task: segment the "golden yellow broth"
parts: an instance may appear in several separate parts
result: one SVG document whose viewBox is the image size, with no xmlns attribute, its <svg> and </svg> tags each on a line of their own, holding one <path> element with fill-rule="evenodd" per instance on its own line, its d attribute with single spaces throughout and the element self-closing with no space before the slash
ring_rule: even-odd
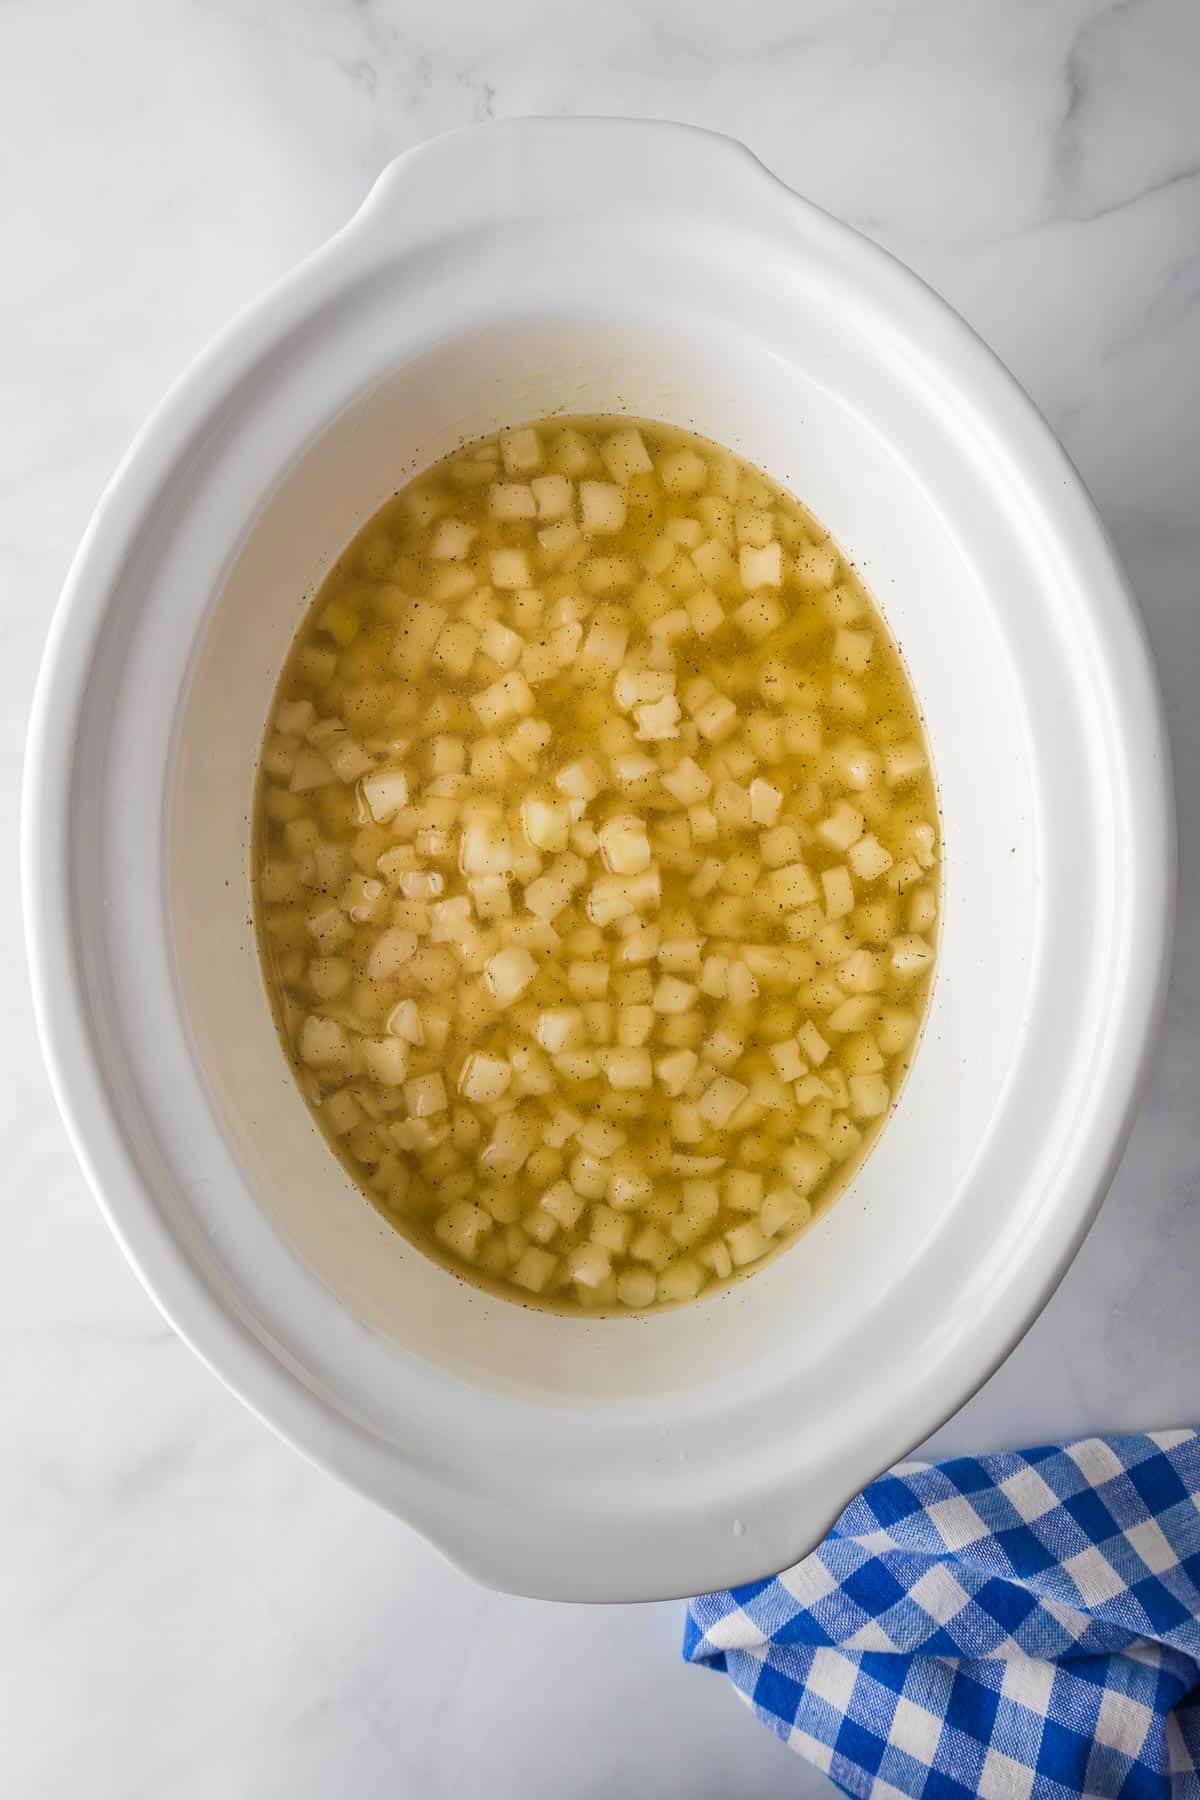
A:
<svg viewBox="0 0 1200 1800">
<path fill-rule="evenodd" d="M 262 756 L 255 815 L 256 910 L 266 983 L 283 1043 L 315 1118 L 368 1199 L 415 1244 L 458 1275 L 521 1302 L 604 1315 L 704 1296 L 786 1248 L 841 1188 L 883 1124 L 913 1052 L 931 983 L 938 900 L 936 801 L 915 697 L 881 616 L 830 537 L 793 497 L 728 451 L 673 427 L 612 417 L 546 420 L 463 448 L 416 479 L 372 518 L 331 570 L 297 635 L 277 692 Z"/>
</svg>

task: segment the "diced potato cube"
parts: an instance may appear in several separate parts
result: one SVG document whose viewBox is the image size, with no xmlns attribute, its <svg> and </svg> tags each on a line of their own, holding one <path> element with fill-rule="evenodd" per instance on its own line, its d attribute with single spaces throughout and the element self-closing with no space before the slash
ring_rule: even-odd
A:
<svg viewBox="0 0 1200 1800">
<path fill-rule="evenodd" d="M 883 762 L 884 778 L 889 787 L 898 787 L 913 779 L 925 769 L 926 757 L 920 745 L 910 740 L 889 747 L 884 754 Z"/>
<path fill-rule="evenodd" d="M 665 939 L 661 943 L 656 954 L 662 969 L 675 974 L 701 974 L 703 941 L 699 936 Z"/>
<path fill-rule="evenodd" d="M 632 1309 L 640 1309 L 651 1305 L 656 1297 L 657 1283 L 653 1272 L 649 1267 L 624 1270 L 617 1278 L 617 1294 L 622 1304 Z"/>
<path fill-rule="evenodd" d="M 833 1116 L 826 1141 L 829 1152 L 835 1161 L 843 1161 L 855 1153 L 862 1146 L 863 1134 L 843 1112 Z"/>
<path fill-rule="evenodd" d="M 414 931 L 397 926 L 384 931 L 374 942 L 368 955 L 364 971 L 368 980 L 374 982 L 386 982 L 396 979 L 407 964 L 411 962 L 418 950 L 418 938 Z"/>
<path fill-rule="evenodd" d="M 331 1095 L 324 1101 L 321 1110 L 328 1127 L 335 1137 L 343 1137 L 355 1131 L 364 1119 L 363 1111 L 355 1097 L 348 1089 L 343 1089 Z"/>
<path fill-rule="evenodd" d="M 493 550 L 490 554 L 491 583 L 498 590 L 510 592 L 529 588 L 533 582 L 526 552 L 519 548 L 506 547 Z"/>
<path fill-rule="evenodd" d="M 698 987 L 673 975 L 664 974 L 659 980 L 655 988 L 652 1003 L 656 1013 L 669 1015 L 687 1012 L 695 1006 L 699 997 Z"/>
<path fill-rule="evenodd" d="M 932 929 L 936 921 L 937 913 L 937 897 L 933 886 L 923 886 L 913 890 L 908 898 L 907 921 L 909 932 L 915 935 L 923 935 Z"/>
<path fill-rule="evenodd" d="M 584 532 L 593 535 L 604 535 L 616 533 L 622 529 L 626 520 L 626 497 L 622 488 L 614 484 L 591 480 L 583 480 L 579 487 L 581 522 Z"/>
<path fill-rule="evenodd" d="M 927 970 L 934 960 L 934 952 L 924 939 L 915 935 L 898 936 L 893 942 L 890 961 L 893 971 L 902 979 L 908 979 Z"/>
<path fill-rule="evenodd" d="M 537 534 L 538 542 L 542 552 L 543 561 L 552 568 L 564 569 L 574 566 L 586 553 L 586 546 L 577 526 L 571 517 L 562 517 L 542 527 Z"/>
<path fill-rule="evenodd" d="M 793 825 L 781 825 L 763 833 L 759 841 L 759 847 L 762 859 L 768 868 L 776 869 L 799 860 L 803 846 L 800 836 Z"/>
<path fill-rule="evenodd" d="M 826 917 L 831 921 L 847 916 L 854 908 L 854 891 L 850 873 L 846 868 L 839 866 L 821 872 L 821 881 Z"/>
<path fill-rule="evenodd" d="M 778 1075 L 784 1081 L 793 1082 L 799 1080 L 806 1072 L 806 1065 L 800 1051 L 799 1045 L 795 1039 L 787 1039 L 782 1042 L 771 1046 L 769 1054 Z"/>
<path fill-rule="evenodd" d="M 569 1170 L 569 1178 L 572 1189 L 586 1199 L 597 1200 L 607 1194 L 609 1174 L 606 1162 L 601 1158 L 581 1150 L 572 1159 Z"/>
<path fill-rule="evenodd" d="M 501 742 L 492 736 L 476 740 L 470 747 L 470 774 L 472 781 L 486 787 L 502 787 L 509 777 L 512 765 Z"/>
<path fill-rule="evenodd" d="M 374 760 L 353 738 L 343 735 L 326 746 L 326 755 L 331 767 L 340 780 L 346 783 L 353 783 L 373 769 Z"/>
<path fill-rule="evenodd" d="M 298 895 L 301 885 L 299 867 L 294 863 L 270 859 L 263 863 L 259 877 L 259 890 L 262 900 L 268 904 L 278 904 L 294 898 Z"/>
<path fill-rule="evenodd" d="M 800 1137 L 795 1143 L 785 1148 L 780 1157 L 781 1167 L 789 1182 L 805 1197 L 812 1192 L 829 1171 L 830 1158 L 824 1150 L 810 1139 Z"/>
<path fill-rule="evenodd" d="M 650 1052 L 644 1048 L 624 1047 L 614 1047 L 603 1052 L 603 1067 L 610 1085 L 618 1089 L 648 1089 L 652 1086 L 653 1076 Z"/>
<path fill-rule="evenodd" d="M 361 628 L 361 619 L 355 606 L 343 599 L 333 601 L 324 608 L 319 618 L 319 627 L 334 638 L 335 642 L 344 647 L 353 642 Z"/>
<path fill-rule="evenodd" d="M 739 551 L 739 573 L 744 586 L 750 591 L 766 587 L 779 588 L 782 582 L 782 549 L 778 541 L 772 541 L 760 547 L 744 543 Z"/>
<path fill-rule="evenodd" d="M 486 728 L 493 729 L 511 719 L 533 712 L 535 705 L 534 697 L 524 676 L 517 670 L 511 670 L 488 687 L 472 696 L 471 705 Z"/>
<path fill-rule="evenodd" d="M 511 1280 L 517 1285 L 533 1293 L 542 1293 L 558 1267 L 558 1258 L 546 1249 L 531 1245 L 520 1256 L 512 1269 Z"/>
<path fill-rule="evenodd" d="M 720 1238 L 701 1247 L 696 1256 L 702 1265 L 712 1270 L 717 1279 L 724 1280 L 730 1276 L 733 1265 L 728 1245 Z"/>
<path fill-rule="evenodd" d="M 589 1235 L 591 1242 L 614 1254 L 623 1253 L 627 1246 L 634 1226 L 631 1219 L 607 1205 L 596 1205 L 593 1209 L 590 1220 Z"/>
<path fill-rule="evenodd" d="M 774 905 L 782 911 L 789 911 L 817 900 L 817 890 L 812 874 L 804 863 L 798 861 L 772 870 L 767 879 L 767 887 Z"/>
<path fill-rule="evenodd" d="M 855 874 L 864 882 L 872 882 L 892 867 L 894 859 L 888 850 L 882 846 L 872 833 L 859 839 L 849 850 L 848 859 Z"/>
<path fill-rule="evenodd" d="M 690 1083 L 698 1065 L 698 1059 L 694 1050 L 684 1048 L 672 1051 L 659 1058 L 655 1071 L 669 1096 L 676 1097 L 683 1093 Z"/>
<path fill-rule="evenodd" d="M 848 1084 L 850 1093 L 851 1109 L 855 1118 L 867 1119 L 883 1116 L 890 1104 L 890 1091 L 882 1076 L 875 1074 L 851 1075 Z"/>
<path fill-rule="evenodd" d="M 543 1010 L 539 1015 L 535 1033 L 538 1041 L 545 1050 L 553 1055 L 577 1047 L 585 1041 L 583 1014 L 575 1007 L 554 1007 Z"/>
<path fill-rule="evenodd" d="M 640 1047 L 646 1044 L 653 1030 L 655 1014 L 651 1005 L 621 1005 L 617 1013 L 616 1028 L 618 1045 L 628 1047 Z"/>
<path fill-rule="evenodd" d="M 744 1267 L 757 1260 L 768 1251 L 770 1244 L 757 1221 L 749 1220 L 723 1233 L 734 1267 Z"/>
<path fill-rule="evenodd" d="M 424 671 L 437 639 L 448 620 L 448 614 L 442 606 L 421 599 L 412 599 L 408 603 L 399 625 L 393 652 L 393 661 L 401 672 L 414 678 Z"/>
<path fill-rule="evenodd" d="M 600 792 L 603 785 L 603 774 L 598 764 L 591 758 L 585 758 L 566 765 L 558 771 L 554 778 L 554 785 L 567 796 L 587 803 Z"/>
<path fill-rule="evenodd" d="M 477 1258 L 480 1241 L 492 1228 L 492 1219 L 482 1207 L 468 1200 L 462 1200 L 450 1206 L 439 1216 L 434 1225 L 435 1234 L 443 1244 L 457 1256 L 471 1263 Z"/>
<path fill-rule="evenodd" d="M 445 1110 L 448 1103 L 442 1075 L 437 1070 L 409 1079 L 404 1086 L 404 1099 L 409 1114 L 417 1118 L 423 1118 Z"/>
<path fill-rule="evenodd" d="M 751 816 L 753 823 L 765 826 L 774 826 L 781 810 L 783 799 L 783 793 L 778 787 L 760 778 L 755 778 L 750 782 L 749 795 Z"/>
<path fill-rule="evenodd" d="M 811 1206 L 805 1198 L 790 1187 L 778 1187 L 767 1194 L 763 1202 L 758 1221 L 760 1228 L 767 1238 L 774 1238 L 782 1232 L 795 1230 L 811 1218 Z"/>
<path fill-rule="evenodd" d="M 807 1020 L 800 1028 L 797 1034 L 797 1039 L 802 1052 L 809 1062 L 818 1067 L 825 1062 L 830 1053 L 830 1046 L 813 1023 Z"/>
<path fill-rule="evenodd" d="M 432 900 L 444 892 L 445 878 L 441 871 L 409 870 L 401 873 L 399 886 L 406 898 L 414 900 Z M 464 899 L 462 905 L 464 920 L 469 916 L 469 902 Z"/>
<path fill-rule="evenodd" d="M 716 784 L 712 803 L 721 833 L 730 834 L 749 828 L 752 822 L 751 802 L 748 792 L 735 781 L 721 780 Z"/>
<path fill-rule="evenodd" d="M 520 1107 L 516 1110 L 503 1113 L 498 1119 L 490 1139 L 480 1156 L 480 1164 L 494 1177 L 512 1177 L 519 1172 L 538 1145 L 540 1133 L 536 1122 L 526 1109 Z"/>
<path fill-rule="evenodd" d="M 335 1021 L 314 1013 L 305 1019 L 300 1034 L 298 1047 L 301 1060 L 311 1068 L 324 1068 L 340 1065 L 348 1059 L 350 1046 L 342 1026 Z"/>
<path fill-rule="evenodd" d="M 573 996 L 580 1000 L 602 999 L 607 991 L 610 975 L 610 967 L 607 962 L 579 960 L 573 960 L 567 964 L 567 984 Z"/>
<path fill-rule="evenodd" d="M 450 602 L 463 599 L 473 591 L 474 579 L 471 569 L 461 564 L 443 564 L 435 570 L 430 586 L 431 599 L 436 602 Z"/>
<path fill-rule="evenodd" d="M 804 545 L 797 551 L 794 563 L 794 573 L 797 583 L 803 590 L 814 591 L 829 587 L 836 577 L 838 560 L 836 551 L 830 543 Z"/>
<path fill-rule="evenodd" d="M 460 560 L 468 555 L 472 544 L 478 533 L 476 527 L 461 519 L 443 518 L 436 523 L 430 545 L 430 554 L 436 560 Z"/>
<path fill-rule="evenodd" d="M 663 1270 L 671 1258 L 673 1246 L 663 1231 L 657 1225 L 647 1224 L 635 1233 L 629 1245 L 629 1254 L 640 1262 L 648 1263 L 654 1270 Z"/>
<path fill-rule="evenodd" d="M 714 842 L 720 836 L 720 825 L 715 811 L 707 805 L 694 805 L 688 809 L 687 818 L 691 840 L 698 844 Z M 715 867 L 719 876 L 723 866 L 717 862 Z"/>
<path fill-rule="evenodd" d="M 586 1200 L 575 1191 L 566 1180 L 558 1180 L 541 1197 L 540 1206 L 564 1228 L 570 1230 L 577 1225 L 586 1208 Z"/>
<path fill-rule="evenodd" d="M 490 921 L 507 918 L 512 915 L 512 902 L 508 879 L 502 874 L 472 876 L 467 883 L 469 894 L 477 917 L 482 921 Z"/>
<path fill-rule="evenodd" d="M 506 473 L 513 475 L 525 474 L 542 466 L 543 456 L 541 444 L 537 430 L 532 427 L 526 426 L 507 429 L 500 433 L 500 451 Z"/>
<path fill-rule="evenodd" d="M 492 484 L 488 491 L 488 510 L 492 517 L 505 520 L 532 519 L 537 515 L 538 508 L 532 487 L 526 484 L 506 482 Z"/>
<path fill-rule="evenodd" d="M 561 801 L 553 801 L 529 795 L 522 803 L 521 814 L 522 827 L 528 841 L 538 849 L 552 853 L 565 851 L 568 843 L 570 819 L 566 804 Z"/>
<path fill-rule="evenodd" d="M 310 987 L 318 999 L 330 1000 L 345 992 L 350 983 L 352 972 L 350 964 L 340 957 L 317 957 L 308 964 L 307 977 Z"/>
<path fill-rule="evenodd" d="M 614 672 L 620 667 L 625 656 L 629 635 L 629 619 L 623 609 L 613 606 L 604 606 L 597 609 L 583 643 L 581 653 L 582 657 Z"/>
<path fill-rule="evenodd" d="M 487 1103 L 500 1097 L 507 1091 L 512 1079 L 512 1066 L 504 1060 L 478 1051 L 467 1057 L 459 1077 L 459 1090 L 465 1099 L 478 1103 Z"/>
<path fill-rule="evenodd" d="M 883 970 L 879 958 L 866 948 L 859 948 L 840 964 L 837 971 L 839 983 L 849 992 L 865 994 L 878 992 L 883 984 Z"/>
<path fill-rule="evenodd" d="M 764 590 L 753 595 L 734 611 L 733 620 L 738 627 L 752 642 L 761 643 L 782 626 L 784 615 L 782 607 L 773 595 Z M 760 553 L 743 551 L 744 555 Z"/>
<path fill-rule="evenodd" d="M 361 784 L 362 795 L 372 818 L 378 822 L 386 822 L 408 803 L 409 792 L 407 775 L 402 770 L 380 770 L 364 778 Z"/>
<path fill-rule="evenodd" d="M 737 565 L 728 548 L 716 538 L 710 538 L 697 544 L 691 551 L 692 562 L 706 583 L 727 582 L 737 572 Z"/>
<path fill-rule="evenodd" d="M 635 736 L 639 741 L 652 742 L 668 742 L 680 736 L 680 704 L 674 694 L 670 694 L 655 702 L 640 704 L 634 708 L 633 714 L 636 726 Z"/>
<path fill-rule="evenodd" d="M 838 801 L 829 816 L 817 826 L 817 836 L 833 850 L 845 853 L 861 838 L 865 827 L 864 815 L 849 802 L 843 799 Z"/>
<path fill-rule="evenodd" d="M 592 1119 L 587 1121 L 579 1128 L 578 1142 L 585 1151 L 600 1158 L 609 1158 L 627 1143 L 627 1133 L 609 1120 Z"/>
<path fill-rule="evenodd" d="M 649 1174 L 631 1159 L 621 1159 L 610 1166 L 608 1185 L 608 1198 L 611 1205 L 621 1211 L 637 1210 L 650 1197 L 653 1185 Z"/>
<path fill-rule="evenodd" d="M 525 1215 L 522 1220 L 522 1227 L 529 1237 L 536 1243 L 543 1245 L 550 1243 L 558 1233 L 559 1227 L 557 1220 L 542 1210 L 540 1206 Z"/>
<path fill-rule="evenodd" d="M 668 1263 L 658 1277 L 657 1298 L 660 1303 L 667 1304 L 690 1301 L 696 1297 L 703 1283 L 704 1275 L 698 1263 L 690 1258 L 677 1257 Z"/>
<path fill-rule="evenodd" d="M 282 734 L 295 737 L 304 737 L 314 724 L 316 716 L 315 709 L 311 701 L 302 699 L 282 703 L 277 710 L 275 718 L 276 729 Z"/>
<path fill-rule="evenodd" d="M 769 508 L 769 492 L 758 483 L 759 495 L 752 503 L 740 506 L 734 512 L 734 523 L 736 542 L 740 545 L 747 544 L 757 547 L 763 547 L 771 541 L 775 530 L 774 514 Z"/>
<path fill-rule="evenodd" d="M 640 432 L 635 426 L 618 428 L 600 443 L 600 455 L 613 481 L 626 486 L 633 476 L 650 472 L 653 465 Z"/>
<path fill-rule="evenodd" d="M 499 1005 L 505 1007 L 513 1004 L 528 987 L 537 973 L 537 965 L 527 949 L 518 945 L 507 947 L 495 953 L 485 964 L 483 973 L 486 985 Z"/>
<path fill-rule="evenodd" d="M 745 1085 L 721 1073 L 708 1085 L 698 1103 L 697 1110 L 701 1119 L 710 1126 L 720 1129 L 726 1126 L 749 1090 Z"/>
<path fill-rule="evenodd" d="M 724 622 L 724 611 L 718 598 L 709 588 L 703 587 L 689 595 L 683 605 L 696 635 L 703 639 L 713 634 Z"/>
<path fill-rule="evenodd" d="M 380 1039 L 363 1039 L 362 1044 L 363 1058 L 367 1071 L 373 1079 L 388 1087 L 399 1087 L 408 1076 L 410 1049 L 408 1044 L 399 1037 L 391 1036 Z"/>
<path fill-rule="evenodd" d="M 652 858 L 644 819 L 634 815 L 618 815 L 606 821 L 597 832 L 600 849 L 608 868 L 616 874 L 637 874 L 649 868 Z"/>
<path fill-rule="evenodd" d="M 738 718 L 736 705 L 727 695 L 715 694 L 702 704 L 695 714 L 695 724 L 701 736 L 712 743 L 719 743 L 729 736 L 736 727 Z"/>
<path fill-rule="evenodd" d="M 762 1174 L 742 1169 L 727 1170 L 722 1181 L 724 1203 L 733 1210 L 749 1213 L 757 1213 L 762 1205 L 764 1181 Z"/>
<path fill-rule="evenodd" d="M 562 474 L 550 474 L 534 478 L 530 485 L 535 499 L 538 517 L 543 520 L 552 521 L 569 517 L 573 509 L 574 497 L 574 488 L 569 478 Z"/>
<path fill-rule="evenodd" d="M 730 964 L 728 987 L 728 997 L 731 1005 L 740 1008 L 748 1008 L 759 995 L 759 987 L 751 971 L 744 962 L 737 961 Z"/>
<path fill-rule="evenodd" d="M 489 619 L 480 632 L 479 647 L 503 672 L 513 668 L 520 659 L 524 646 L 524 640 L 507 626 L 495 619 Z"/>
<path fill-rule="evenodd" d="M 905 835 L 905 848 L 918 863 L 922 869 L 932 869 L 936 861 L 936 836 L 933 826 L 926 822 L 917 822 L 910 825 Z"/>
<path fill-rule="evenodd" d="M 564 1266 L 569 1279 L 588 1289 L 595 1289 L 608 1279 L 612 1274 L 611 1255 L 601 1246 L 593 1242 L 577 1244 L 567 1252 Z"/>
<path fill-rule="evenodd" d="M 697 493 L 707 484 L 708 470 L 705 460 L 695 451 L 687 447 L 681 447 L 663 454 L 658 461 L 658 475 L 666 492 L 674 494 L 686 494 Z"/>
<path fill-rule="evenodd" d="M 528 772 L 532 772 L 537 766 L 553 735 L 553 730 L 549 722 L 541 719 L 523 718 L 509 733 L 504 740 L 504 747 L 507 754 Z"/>
<path fill-rule="evenodd" d="M 712 780 L 691 756 L 684 756 L 674 768 L 664 773 L 662 777 L 662 785 L 683 807 L 692 806 L 706 799 L 712 790 Z"/>
<path fill-rule="evenodd" d="M 843 778 L 848 786 L 858 791 L 869 789 L 879 778 L 882 761 L 877 753 L 856 740 L 848 740 L 839 748 L 838 761 Z"/>
<path fill-rule="evenodd" d="M 874 637 L 870 631 L 841 627 L 835 633 L 832 653 L 834 662 L 842 669 L 853 675 L 861 675 L 866 672 L 872 656 Z"/>
<path fill-rule="evenodd" d="M 414 1000 L 407 998 L 398 1002 L 386 1019 L 389 1032 L 416 1048 L 425 1044 L 425 1031 L 421 1014 Z"/>
</svg>

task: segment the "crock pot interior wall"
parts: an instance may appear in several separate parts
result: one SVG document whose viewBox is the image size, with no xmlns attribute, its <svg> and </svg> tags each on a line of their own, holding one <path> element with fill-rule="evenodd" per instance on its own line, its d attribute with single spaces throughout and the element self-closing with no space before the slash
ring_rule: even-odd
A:
<svg viewBox="0 0 1200 1800">
<path fill-rule="evenodd" d="M 1036 931 L 1037 845 L 1025 726 L 1007 648 L 954 525 L 971 503 L 971 470 L 962 469 L 963 495 L 927 492 L 911 406 L 890 413 L 888 375 L 837 350 L 803 370 L 704 319 L 516 317 L 447 342 L 395 371 L 309 443 L 265 502 L 211 606 L 177 744 L 170 854 L 178 974 L 202 1075 L 248 1188 L 282 1239 L 357 1320 L 443 1368 L 480 1383 L 508 1382 L 548 1397 L 646 1394 L 704 1382 L 780 1351 L 818 1368 L 921 1253 L 961 1193 L 1017 1054 Z M 623 411 L 686 425 L 734 448 L 790 487 L 827 525 L 867 579 L 905 653 L 931 738 L 945 829 L 945 905 L 936 992 L 917 1062 L 880 1143 L 844 1196 L 792 1252 L 719 1298 L 650 1318 L 593 1322 L 558 1317 L 495 1300 L 452 1279 L 388 1228 L 359 1195 L 319 1136 L 287 1070 L 267 1009 L 249 917 L 248 815 L 254 767 L 271 694 L 292 635 L 319 580 L 352 533 L 401 483 L 463 439 L 552 411 Z"/>
</svg>

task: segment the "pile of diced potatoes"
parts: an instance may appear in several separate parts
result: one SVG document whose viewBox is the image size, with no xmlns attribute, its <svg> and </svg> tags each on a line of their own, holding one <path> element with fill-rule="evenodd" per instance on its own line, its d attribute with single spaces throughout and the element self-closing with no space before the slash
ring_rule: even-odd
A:
<svg viewBox="0 0 1200 1800">
<path fill-rule="evenodd" d="M 831 540 L 795 500 L 731 453 L 674 428 L 599 417 L 516 427 L 456 453 L 408 485 L 358 536 L 324 584 L 290 655 L 262 752 L 256 843 L 258 916 L 269 990 L 302 1089 L 345 1163 L 386 1216 L 445 1265 L 524 1302 L 610 1313 L 690 1300 L 755 1267 L 792 1239 L 839 1187 L 888 1112 L 912 1050 L 930 985 L 938 902 L 936 804 L 914 696 L 878 613 Z"/>
</svg>

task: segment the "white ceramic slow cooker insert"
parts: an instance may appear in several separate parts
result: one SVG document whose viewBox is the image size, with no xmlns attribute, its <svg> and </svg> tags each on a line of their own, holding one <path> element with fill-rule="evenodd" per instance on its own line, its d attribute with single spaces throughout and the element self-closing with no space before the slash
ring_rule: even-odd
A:
<svg viewBox="0 0 1200 1800">
<path fill-rule="evenodd" d="M 166 1314 L 219 1374 L 296 1446 L 402 1516 L 484 1582 L 545 1598 L 648 1599 L 726 1585 L 774 1571 L 805 1552 L 856 1489 L 944 1420 L 1009 1350 L 1059 1279 L 1097 1207 L 1129 1125 L 1161 997 L 1173 881 L 1169 778 L 1160 711 L 1139 623 L 1104 532 L 1070 464 L 1010 377 L 946 307 L 882 252 L 780 187 L 739 145 L 685 128 L 639 122 L 529 120 L 439 138 L 393 163 L 349 226 L 226 333 L 173 390 L 111 483 L 80 551 L 55 621 L 35 710 L 25 818 L 26 903 L 38 1014 L 57 1092 L 79 1153 L 122 1244 Z M 277 1043 L 258 967 L 250 910 L 249 821 L 256 755 L 283 656 L 315 587 L 352 534 L 404 480 L 464 439 L 552 412 L 628 412 L 695 428 L 769 471 L 822 518 L 871 586 L 904 653 L 927 723 L 942 804 L 946 867 L 940 959 L 926 1033 L 894 1117 L 850 1188 L 793 1251 L 719 1297 L 659 1315 L 590 1321 L 522 1308 L 461 1284 L 390 1229 L 352 1184 L 315 1129 Z"/>
</svg>

